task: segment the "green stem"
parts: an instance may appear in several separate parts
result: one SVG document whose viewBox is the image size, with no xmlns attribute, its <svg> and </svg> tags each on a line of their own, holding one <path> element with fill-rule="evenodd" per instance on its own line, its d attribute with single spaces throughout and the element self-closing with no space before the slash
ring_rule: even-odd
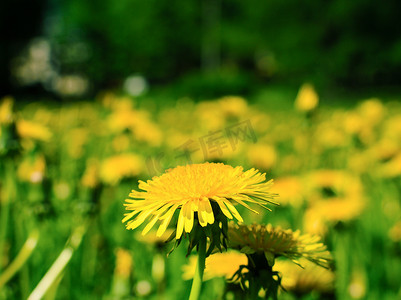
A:
<svg viewBox="0 0 401 300">
<path fill-rule="evenodd" d="M 7 237 L 9 221 L 9 217 L 11 209 L 11 203 L 15 198 L 16 194 L 15 179 L 14 172 L 15 166 L 12 160 L 8 159 L 6 162 L 4 170 L 4 189 L 0 195 L 0 208 L 1 214 L 0 218 L 1 222 L 0 227 L 0 273 L 2 270 L 2 266 L 4 258 L 4 251 Z"/>
<path fill-rule="evenodd" d="M 198 255 L 198 260 L 196 269 L 191 289 L 189 300 L 198 300 L 200 294 L 203 276 L 204 271 L 205 267 L 206 249 L 206 236 L 205 236 L 199 240 Z"/>
<path fill-rule="evenodd" d="M 30 235 L 20 251 L 15 259 L 8 267 L 4 272 L 0 274 L 0 289 L 15 275 L 26 262 L 28 260 L 36 246 L 39 238 L 39 230 L 34 230 Z"/>
</svg>

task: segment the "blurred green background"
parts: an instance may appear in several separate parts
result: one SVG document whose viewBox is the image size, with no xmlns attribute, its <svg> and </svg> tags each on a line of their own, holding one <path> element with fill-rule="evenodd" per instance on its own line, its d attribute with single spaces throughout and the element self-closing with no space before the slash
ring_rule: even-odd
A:
<svg viewBox="0 0 401 300">
<path fill-rule="evenodd" d="M 224 1 L 220 0 L 170 1 L 107 0 L 91 1 L 67 0 L 60 1 L 48 0 L 19 1 L 4 0 L 0 5 L 1 38 L 0 43 L 0 91 L 2 95 L 22 93 L 31 95 L 35 94 L 56 97 L 76 97 L 93 95 L 101 89 L 121 89 L 129 76 L 142 76 L 153 90 L 165 86 L 179 96 L 212 97 L 238 93 L 247 95 L 262 87 L 278 84 L 298 86 L 306 80 L 324 90 L 342 90 L 367 88 L 396 88 L 401 77 L 401 22 L 399 16 L 401 2 L 390 0 L 384 4 L 363 0 L 347 1 L 343 0 L 323 1 L 314 0 L 302 1 Z"/>
</svg>

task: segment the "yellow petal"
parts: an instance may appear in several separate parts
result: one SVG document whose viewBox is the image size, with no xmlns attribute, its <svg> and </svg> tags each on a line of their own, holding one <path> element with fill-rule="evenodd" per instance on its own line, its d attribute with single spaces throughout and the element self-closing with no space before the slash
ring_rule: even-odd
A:
<svg viewBox="0 0 401 300">
<path fill-rule="evenodd" d="M 233 217 L 230 212 L 225 205 L 222 199 L 218 197 L 212 197 L 213 201 L 214 199 L 218 204 L 221 210 L 226 217 L 230 219 L 233 219 Z"/>
<path fill-rule="evenodd" d="M 134 212 L 124 214 L 125 216 L 122 221 L 122 223 L 126 222 L 126 221 L 134 216 L 140 212 L 141 211 L 132 211 Z"/>
<path fill-rule="evenodd" d="M 183 207 L 185 219 L 185 231 L 189 233 L 192 230 L 194 221 L 194 212 L 191 207 L 191 203 L 188 203 L 183 206 Z"/>
<path fill-rule="evenodd" d="M 155 224 L 159 218 L 160 215 L 156 215 L 146 226 L 143 230 L 142 233 L 142 235 L 144 235 L 149 232 L 149 231 Z"/>
<path fill-rule="evenodd" d="M 230 201 L 226 200 L 227 201 L 223 201 L 224 203 L 231 212 L 234 217 L 240 222 L 243 222 L 243 220 L 241 216 L 238 212 L 234 206 Z"/>
<path fill-rule="evenodd" d="M 183 210 L 181 207 L 181 209 L 178 220 L 176 234 L 176 239 L 179 239 L 181 237 L 184 227 L 184 217 Z"/>
<path fill-rule="evenodd" d="M 149 211 L 141 212 L 136 218 L 136 219 L 128 223 L 127 226 L 128 229 L 134 229 L 141 225 L 145 220 L 153 211 L 154 210 L 147 210 Z"/>
<path fill-rule="evenodd" d="M 206 223 L 205 225 L 200 224 L 204 227 L 205 226 L 209 223 L 209 224 L 213 224 L 214 222 L 214 216 L 213 212 L 209 199 L 206 198 L 204 201 L 201 201 L 200 211 L 199 209 L 198 216 L 199 214 L 203 217 L 202 218 Z"/>
<path fill-rule="evenodd" d="M 162 223 L 159 227 L 156 235 L 159 237 L 165 232 L 174 214 L 174 213 L 178 206 L 178 204 L 174 205 L 159 219 L 163 219 L 163 221 Z"/>
</svg>

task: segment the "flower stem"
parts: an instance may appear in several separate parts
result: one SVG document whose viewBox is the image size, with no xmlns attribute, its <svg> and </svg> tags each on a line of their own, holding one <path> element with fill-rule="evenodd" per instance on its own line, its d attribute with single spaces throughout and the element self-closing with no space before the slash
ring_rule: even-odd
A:
<svg viewBox="0 0 401 300">
<path fill-rule="evenodd" d="M 206 249 L 206 236 L 205 236 L 199 240 L 198 255 L 198 260 L 196 269 L 191 289 L 189 300 L 198 300 L 199 298 L 203 276 L 204 271 L 205 267 Z"/>
</svg>

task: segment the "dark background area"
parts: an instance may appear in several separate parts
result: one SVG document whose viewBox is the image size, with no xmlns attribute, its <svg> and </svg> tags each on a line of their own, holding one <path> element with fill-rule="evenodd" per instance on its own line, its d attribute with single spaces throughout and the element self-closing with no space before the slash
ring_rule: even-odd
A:
<svg viewBox="0 0 401 300">
<path fill-rule="evenodd" d="M 336 88 L 357 89 L 367 87 L 396 87 L 401 77 L 401 2 L 394 0 L 381 3 L 363 0 L 348 1 L 342 0 L 323 1 L 311 0 L 301 2 L 272 0 L 266 1 L 213 0 L 179 1 L 100 0 L 96 1 L 7 0 L 0 3 L 1 34 L 0 49 L 0 94 L 51 96 L 56 94 L 54 80 L 65 75 L 79 76 L 87 81 L 88 87 L 79 96 L 91 96 L 104 89 L 120 89 L 125 79 L 133 74 L 138 74 L 144 77 L 151 87 L 169 87 L 179 94 L 194 94 L 200 96 L 218 96 L 229 93 L 245 94 L 261 86 L 272 84 L 300 85 L 307 80 L 322 88 Z M 48 48 L 47 69 L 49 76 L 36 76 L 30 80 L 22 80 L 17 67 L 26 62 L 30 44 L 39 38 Z M 33 74 L 42 72 L 43 68 L 38 68 Z"/>
</svg>

